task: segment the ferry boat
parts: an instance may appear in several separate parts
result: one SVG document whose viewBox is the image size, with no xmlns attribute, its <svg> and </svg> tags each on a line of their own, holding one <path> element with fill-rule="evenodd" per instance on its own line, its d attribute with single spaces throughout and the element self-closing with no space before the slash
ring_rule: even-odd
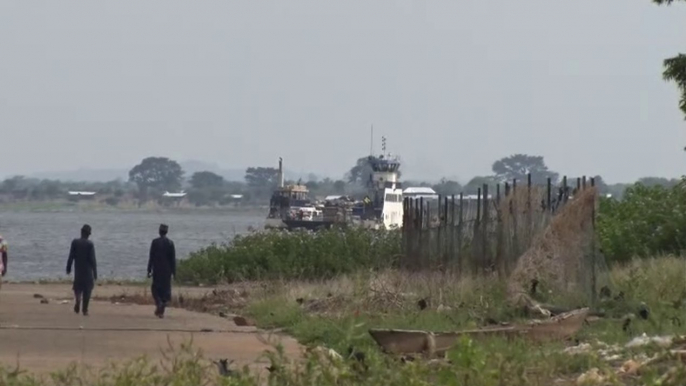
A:
<svg viewBox="0 0 686 386">
<path fill-rule="evenodd" d="M 279 182 L 278 187 L 272 194 L 270 201 L 269 211 L 265 223 L 265 228 L 286 228 L 285 220 L 299 219 L 305 221 L 311 221 L 315 219 L 319 213 L 309 196 L 309 191 L 306 185 L 294 184 L 285 185 L 284 181 L 283 164 L 283 159 L 279 158 Z"/>
<path fill-rule="evenodd" d="M 308 188 L 302 185 L 284 185 L 282 158 L 279 162 L 279 188 L 274 191 L 270 203 L 270 208 L 265 228 L 279 228 L 316 230 L 330 228 L 337 225 L 345 225 L 360 226 L 376 229 L 383 228 L 388 229 L 401 228 L 403 220 L 403 190 L 398 177 L 400 162 L 398 157 L 394 157 L 390 154 L 384 154 L 377 156 L 369 156 L 368 161 L 372 171 L 367 184 L 367 193 L 362 200 L 354 200 L 344 196 L 328 196 L 323 205 L 319 205 L 310 200 Z"/>
</svg>

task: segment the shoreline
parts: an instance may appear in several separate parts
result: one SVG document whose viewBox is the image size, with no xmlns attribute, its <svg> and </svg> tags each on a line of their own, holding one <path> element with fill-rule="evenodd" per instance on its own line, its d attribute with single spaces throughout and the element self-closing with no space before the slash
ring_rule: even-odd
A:
<svg viewBox="0 0 686 386">
<path fill-rule="evenodd" d="M 49 203 L 37 203 L 0 204 L 0 212 L 11 213 L 81 213 L 85 212 L 98 213 L 203 213 L 266 213 L 268 207 L 261 205 L 250 205 L 235 207 L 223 206 L 225 207 L 199 207 L 191 206 L 169 207 L 154 205 L 145 205 L 140 207 L 134 206 L 114 206 L 95 204 Z"/>
<path fill-rule="evenodd" d="M 65 285 L 72 284 L 73 279 L 49 279 L 27 280 L 7 280 L 3 278 L 2 281 L 2 285 Z M 95 286 L 142 286 L 151 284 L 151 279 L 142 280 L 122 279 L 124 280 L 110 279 L 104 279 L 95 281 Z M 184 287 L 199 287 L 191 284 L 177 284 Z"/>
</svg>

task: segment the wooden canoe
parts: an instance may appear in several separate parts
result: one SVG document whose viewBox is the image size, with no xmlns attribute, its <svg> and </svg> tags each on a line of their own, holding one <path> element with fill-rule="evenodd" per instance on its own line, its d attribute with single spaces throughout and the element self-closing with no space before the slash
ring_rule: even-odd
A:
<svg viewBox="0 0 686 386">
<path fill-rule="evenodd" d="M 559 341 L 569 339 L 580 330 L 589 312 L 589 308 L 584 308 L 565 313 L 543 321 L 536 321 L 524 324 L 501 327 L 492 327 L 480 329 L 449 332 L 435 332 L 416 330 L 370 329 L 369 333 L 384 352 L 391 354 L 424 354 L 430 356 L 443 354 L 456 344 L 459 338 L 466 335 L 471 338 L 495 336 L 503 336 L 509 338 L 521 337 L 538 342 L 551 341 Z"/>
</svg>

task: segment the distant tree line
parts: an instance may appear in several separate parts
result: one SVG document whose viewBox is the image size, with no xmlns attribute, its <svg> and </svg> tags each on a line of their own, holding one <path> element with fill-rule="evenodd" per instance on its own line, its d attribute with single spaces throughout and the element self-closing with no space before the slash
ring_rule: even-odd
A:
<svg viewBox="0 0 686 386">
<path fill-rule="evenodd" d="M 128 181 L 118 180 L 106 182 L 73 182 L 30 178 L 17 176 L 6 179 L 0 183 L 0 201 L 39 201 L 65 199 L 69 191 L 89 191 L 96 192 L 99 200 L 111 205 L 116 205 L 126 200 L 142 203 L 153 200 L 160 200 L 165 192 L 186 192 L 188 201 L 195 206 L 219 206 L 239 204 L 266 204 L 279 183 L 278 169 L 273 167 L 247 167 L 243 181 L 229 181 L 210 171 L 199 171 L 188 176 L 178 162 L 164 157 L 147 157 L 130 170 Z M 531 173 L 533 184 L 545 184 L 549 177 L 553 184 L 560 184 L 560 174 L 549 169 L 546 165 L 542 156 L 533 156 L 522 154 L 515 154 L 495 161 L 492 166 L 492 174 L 474 177 L 464 185 L 455 180 L 444 178 L 437 182 L 404 181 L 404 186 L 425 186 L 433 188 L 439 195 L 475 194 L 484 184 L 493 185 L 515 179 L 526 184 L 527 173 Z M 360 157 L 342 179 L 334 180 L 330 178 L 320 179 L 313 175 L 308 176 L 307 181 L 284 181 L 288 184 L 305 184 L 313 197 L 322 198 L 328 195 L 364 195 L 372 170 L 367 157 Z M 627 188 L 636 184 L 630 183 L 606 184 L 601 176 L 594 176 L 601 193 L 621 198 Z M 647 177 L 637 180 L 642 185 L 648 187 L 661 186 L 667 188 L 676 186 L 680 180 L 657 177 Z M 576 177 L 568 179 L 573 186 Z"/>
<path fill-rule="evenodd" d="M 432 183 L 416 181 L 406 181 L 405 186 L 421 186 L 430 187 L 440 195 L 476 194 L 486 183 L 493 192 L 496 184 L 516 180 L 521 184 L 526 184 L 529 173 L 532 177 L 532 184 L 539 185 L 546 185 L 549 177 L 552 184 L 557 186 L 561 183 L 560 174 L 548 168 L 542 156 L 532 156 L 524 154 L 514 154 L 495 161 L 492 166 L 493 174 L 473 177 L 467 184 L 463 185 L 457 181 L 443 178 L 437 183 Z M 669 188 L 676 186 L 680 183 L 680 179 L 671 179 L 660 177 L 645 177 L 631 183 L 623 183 L 607 184 L 600 175 L 590 175 L 595 181 L 600 193 L 604 195 L 610 195 L 614 198 L 621 199 L 628 188 L 638 185 L 649 187 L 659 186 Z M 568 176 L 568 184 L 573 187 L 578 176 Z"/>
</svg>

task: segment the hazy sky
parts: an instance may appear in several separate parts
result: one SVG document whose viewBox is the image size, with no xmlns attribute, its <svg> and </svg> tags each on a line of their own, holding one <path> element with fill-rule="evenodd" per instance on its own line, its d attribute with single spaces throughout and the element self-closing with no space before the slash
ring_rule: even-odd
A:
<svg viewBox="0 0 686 386">
<path fill-rule="evenodd" d="M 281 155 L 290 170 L 342 175 L 359 156 L 368 155 L 371 123 L 377 135 L 387 135 L 389 150 L 402 156 L 407 175 L 437 178 L 444 175 L 462 179 L 488 173 L 493 160 L 516 152 L 543 155 L 551 168 L 564 174 L 599 174 L 612 183 L 648 175 L 679 176 L 686 170 L 686 124 L 679 110 L 676 86 L 661 80 L 662 59 L 686 50 L 686 6 L 657 7 L 648 0 L 552 0 L 304 1 L 18 1 L 0 0 L 0 176 L 50 170 L 130 167 L 149 154 L 215 162 L 225 167 L 274 166 Z"/>
</svg>

